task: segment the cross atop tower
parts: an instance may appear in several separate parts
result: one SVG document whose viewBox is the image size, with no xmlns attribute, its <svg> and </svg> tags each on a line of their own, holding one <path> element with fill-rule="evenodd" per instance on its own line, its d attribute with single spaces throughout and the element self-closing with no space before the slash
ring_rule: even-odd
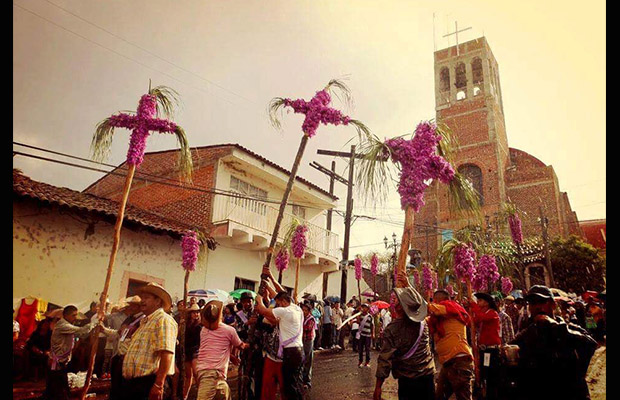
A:
<svg viewBox="0 0 620 400">
<path fill-rule="evenodd" d="M 458 37 L 458 33 L 461 32 L 471 29 L 471 27 L 468 27 L 463 29 L 459 31 L 458 28 L 458 23 L 459 22 L 455 21 L 455 32 L 449 33 L 443 36 L 443 37 L 447 37 L 452 35 L 456 35 L 456 43 L 457 57 L 459 54 L 459 49 L 458 44 L 459 46 Z"/>
</svg>

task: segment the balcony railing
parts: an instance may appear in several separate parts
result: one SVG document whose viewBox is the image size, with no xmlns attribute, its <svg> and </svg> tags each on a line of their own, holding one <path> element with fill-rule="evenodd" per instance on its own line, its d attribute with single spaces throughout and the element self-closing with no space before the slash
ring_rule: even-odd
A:
<svg viewBox="0 0 620 400">
<path fill-rule="evenodd" d="M 269 239 L 273 231 L 278 213 L 278 209 L 270 206 L 263 202 L 256 200 L 234 197 L 216 196 L 214 201 L 213 216 L 213 223 L 216 224 L 227 221 L 231 221 L 263 233 Z M 278 237 L 280 241 L 284 238 L 288 227 L 292 222 L 294 218 L 304 224 L 309 228 L 307 234 L 309 251 L 319 253 L 319 255 L 328 256 L 336 259 L 340 259 L 338 235 L 330 231 L 289 213 L 284 213 Z"/>
</svg>

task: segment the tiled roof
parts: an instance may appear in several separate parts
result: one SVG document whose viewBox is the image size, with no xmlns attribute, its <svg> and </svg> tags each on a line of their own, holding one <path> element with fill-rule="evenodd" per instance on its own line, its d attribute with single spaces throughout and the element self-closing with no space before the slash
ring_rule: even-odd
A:
<svg viewBox="0 0 620 400">
<path fill-rule="evenodd" d="M 136 173 L 143 172 L 150 174 L 161 176 L 166 176 L 174 174 L 177 159 L 178 149 L 145 153 L 144 162 Z M 195 167 L 198 169 L 202 159 L 209 159 L 210 151 L 221 150 L 236 148 L 248 154 L 266 164 L 282 172 L 287 175 L 290 175 L 290 171 L 284 168 L 262 156 L 236 143 L 228 143 L 191 148 Z M 89 186 L 83 191 L 92 193 L 96 190 L 99 183 L 103 180 L 115 181 L 114 185 L 118 187 L 122 187 L 122 179 L 110 175 L 106 175 Z M 334 200 L 338 200 L 338 197 L 329 194 L 329 192 L 298 175 L 295 180 L 309 186 L 324 195 Z M 124 163 L 117 167 L 117 169 L 124 169 Z M 223 157 L 222 153 L 218 153 L 215 157 Z"/>
<path fill-rule="evenodd" d="M 109 216 L 117 217 L 119 205 L 116 201 L 86 193 L 76 191 L 66 188 L 35 181 L 14 169 L 13 174 L 13 193 L 21 197 L 27 197 L 65 207 L 83 210 Z M 159 216 L 134 206 L 127 205 L 124 218 L 129 221 L 160 232 L 165 232 L 179 238 L 187 231 L 195 228 L 191 226 Z M 213 251 L 217 243 L 213 238 L 208 238 L 208 245 Z"/>
<path fill-rule="evenodd" d="M 586 241 L 598 249 L 606 249 L 606 238 L 602 235 L 606 235 L 606 222 L 605 218 L 600 220 L 580 221 L 579 224 L 584 234 Z"/>
</svg>

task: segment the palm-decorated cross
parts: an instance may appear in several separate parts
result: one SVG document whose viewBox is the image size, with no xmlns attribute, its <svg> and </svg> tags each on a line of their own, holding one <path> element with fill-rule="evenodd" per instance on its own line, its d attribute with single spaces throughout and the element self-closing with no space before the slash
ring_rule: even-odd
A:
<svg viewBox="0 0 620 400">
<path fill-rule="evenodd" d="M 330 107 L 331 97 L 330 93 L 337 89 L 344 97 L 348 104 L 351 98 L 349 89 L 344 83 L 338 80 L 331 80 L 325 88 L 317 92 L 310 101 L 299 99 L 295 100 L 277 97 L 271 101 L 269 107 L 270 119 L 274 127 L 279 129 L 281 125 L 277 114 L 284 108 L 291 107 L 295 113 L 300 113 L 305 115 L 304 121 L 302 125 L 303 136 L 299 147 L 280 206 L 267 254 L 267 258 L 263 266 L 261 277 L 266 278 L 277 240 L 282 219 L 303 154 L 309 138 L 315 135 L 320 124 L 329 125 L 354 125 L 360 137 L 370 135 L 368 128 L 360 121 L 352 119 L 336 109 Z M 264 289 L 264 282 L 259 289 L 260 294 Z"/>
<path fill-rule="evenodd" d="M 121 229 L 130 188 L 136 168 L 142 163 L 146 147 L 146 140 L 151 132 L 170 133 L 175 135 L 181 148 L 179 163 L 182 177 L 187 181 L 191 180 L 192 163 L 189 145 L 184 131 L 180 126 L 169 120 L 157 118 L 162 111 L 168 117 L 172 116 L 173 107 L 178 101 L 177 93 L 173 90 L 164 86 L 159 86 L 154 88 L 149 88 L 149 92 L 141 97 L 135 115 L 120 113 L 109 117 L 98 124 L 92 140 L 91 149 L 94 159 L 100 161 L 106 158 L 109 154 L 115 128 L 124 128 L 132 130 L 129 147 L 126 160 L 128 167 L 123 194 L 119 206 L 119 210 L 115 226 L 115 233 L 104 286 L 100 299 L 99 319 L 102 320 L 105 313 L 105 306 L 116 256 L 120 242 Z M 93 370 L 96 350 L 96 341 L 94 341 L 89 360 L 89 367 L 84 388 L 80 399 L 84 400 L 89 388 Z"/>
<path fill-rule="evenodd" d="M 401 199 L 401 206 L 405 213 L 405 223 L 397 266 L 396 275 L 406 276 L 405 264 L 412 237 L 414 224 L 414 215 L 424 204 L 424 191 L 436 179 L 448 185 L 452 200 L 450 204 L 458 210 L 462 209 L 477 212 L 479 206 L 477 194 L 470 183 L 454 169 L 451 163 L 453 154 L 458 146 L 449 129 L 443 125 L 439 126 L 431 122 L 420 122 L 411 138 L 398 137 L 381 141 L 374 135 L 368 136 L 369 140 L 362 145 L 361 152 L 364 156 L 361 161 L 361 168 L 357 171 L 358 190 L 364 190 L 367 197 L 374 201 L 384 199 L 387 193 L 386 186 L 390 180 L 389 169 L 384 161 L 388 156 L 399 170 L 398 192 Z M 397 286 L 403 287 L 404 281 L 397 281 Z"/>
</svg>

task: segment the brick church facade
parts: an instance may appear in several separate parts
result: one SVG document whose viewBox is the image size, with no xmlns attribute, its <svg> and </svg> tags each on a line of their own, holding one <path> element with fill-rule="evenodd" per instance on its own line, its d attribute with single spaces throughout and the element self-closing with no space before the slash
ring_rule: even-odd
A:
<svg viewBox="0 0 620 400">
<path fill-rule="evenodd" d="M 445 123 L 454 133 L 458 140 L 460 147 L 454 161 L 455 167 L 469 179 L 480 194 L 481 212 L 485 220 L 482 224 L 490 227 L 492 233 L 508 234 L 508 227 L 499 223 L 498 214 L 509 200 L 527 214 L 522 216 L 524 237 L 541 235 L 541 226 L 538 219 L 542 211 L 549 221 L 548 230 L 550 238 L 574 234 L 582 236 L 576 214 L 571 208 L 567 193 L 560 190 L 558 179 L 552 166 L 548 165 L 524 151 L 509 147 L 503 107 L 498 65 L 486 39 L 483 37 L 457 45 L 459 49 L 454 46 L 434 52 L 436 120 Z M 428 253 L 431 264 L 445 234 L 477 222 L 459 217 L 450 212 L 449 196 L 446 186 L 433 183 L 427 190 L 424 206 L 416 216 L 417 228 L 411 248 L 420 250 L 425 259 Z"/>
</svg>

